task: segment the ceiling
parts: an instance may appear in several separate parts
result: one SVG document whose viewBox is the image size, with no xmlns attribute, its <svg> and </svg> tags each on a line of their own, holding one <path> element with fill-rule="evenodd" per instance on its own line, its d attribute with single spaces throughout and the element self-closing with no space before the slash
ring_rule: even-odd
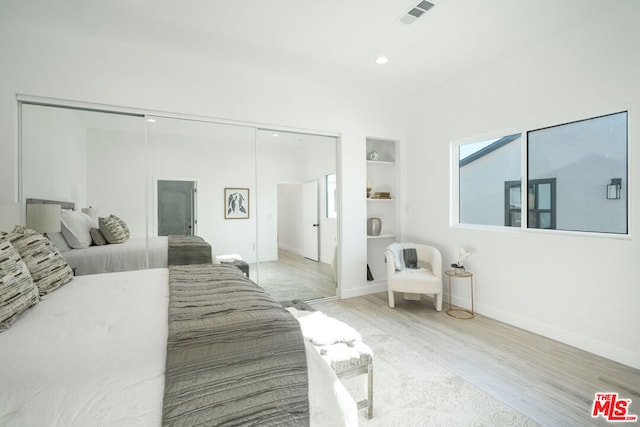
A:
<svg viewBox="0 0 640 427">
<path fill-rule="evenodd" d="M 514 54 L 535 43 L 548 43 L 563 32 L 596 19 L 606 19 L 608 11 L 629 0 L 611 2 L 596 0 L 430 0 L 436 5 L 413 24 L 403 24 L 398 19 L 420 0 L 326 0 L 320 1 L 298 0 L 110 0 L 8 0 L 0 4 L 0 19 L 15 20 L 89 36 L 178 50 L 204 57 L 209 56 L 257 67 L 293 72 L 311 79 L 323 79 L 339 85 L 365 85 L 369 88 L 395 88 L 399 91 L 420 90 L 471 71 L 486 64 Z M 379 55 L 387 56 L 390 62 L 383 66 L 374 64 Z"/>
</svg>

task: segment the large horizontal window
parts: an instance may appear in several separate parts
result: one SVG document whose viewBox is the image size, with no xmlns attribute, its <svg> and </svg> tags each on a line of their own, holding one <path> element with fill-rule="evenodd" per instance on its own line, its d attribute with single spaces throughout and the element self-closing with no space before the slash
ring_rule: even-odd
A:
<svg viewBox="0 0 640 427">
<path fill-rule="evenodd" d="M 530 131 L 527 136 L 528 154 L 528 182 L 553 176 L 556 181 L 556 229 L 565 230 L 627 234 L 627 111 Z M 608 188 L 612 181 L 617 192 L 610 198 Z M 530 228 L 540 227 L 539 223 L 529 223 Z"/>
<path fill-rule="evenodd" d="M 519 133 L 492 139 L 485 139 L 457 145 L 457 192 L 457 224 L 499 226 L 619 234 L 628 234 L 627 183 L 627 132 L 628 112 L 620 112 L 578 121 L 525 131 L 527 140 L 523 141 Z M 527 164 L 526 177 L 521 171 L 521 164 Z M 522 186 L 528 189 L 523 195 Z"/>
<path fill-rule="evenodd" d="M 463 224 L 486 225 L 500 226 L 505 225 L 505 200 L 503 192 L 506 181 L 520 181 L 521 175 L 521 137 L 519 133 L 501 137 L 478 141 L 460 145 L 458 149 L 459 161 L 459 222 Z M 517 207 L 521 206 L 518 200 Z"/>
</svg>

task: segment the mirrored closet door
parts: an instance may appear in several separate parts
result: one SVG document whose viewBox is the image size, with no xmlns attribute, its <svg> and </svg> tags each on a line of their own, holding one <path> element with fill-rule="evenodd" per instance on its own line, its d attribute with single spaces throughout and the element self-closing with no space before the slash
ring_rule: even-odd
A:
<svg viewBox="0 0 640 427">
<path fill-rule="evenodd" d="M 79 211 L 90 207 L 101 216 L 115 215 L 125 220 L 130 230 L 130 237 L 144 239 L 146 235 L 145 177 L 146 173 L 145 123 L 143 115 L 120 114 L 82 109 L 23 103 L 20 110 L 21 120 L 21 147 L 20 184 L 24 219 L 27 199 L 41 199 L 71 204 Z"/>
<path fill-rule="evenodd" d="M 337 296 L 337 208 L 336 159 L 337 141 L 335 137 L 261 129 L 257 129 L 256 136 L 259 263 L 258 268 L 258 283 L 279 300 L 303 299 L 308 300 Z"/>
<path fill-rule="evenodd" d="M 194 119 L 114 112 L 71 106 L 60 106 L 21 101 L 20 186 L 24 217 L 27 199 L 53 201 L 78 210 L 91 208 L 93 214 L 105 217 L 114 214 L 126 223 L 130 231 L 130 243 L 137 241 L 144 255 L 129 269 L 163 267 L 157 248 L 163 236 L 170 234 L 196 234 L 211 244 L 213 257 L 241 259 L 248 264 L 250 277 L 279 300 L 311 300 L 337 296 L 337 210 L 337 137 L 259 129 L 249 126 Z"/>
<path fill-rule="evenodd" d="M 148 165 L 148 179 L 149 195 L 148 204 L 151 208 L 149 236 L 158 236 L 161 221 L 193 218 L 194 233 L 211 244 L 213 256 L 238 257 L 250 264 L 256 263 L 256 251 L 255 152 L 255 131 L 252 127 L 154 116 L 147 116 Z M 187 185 L 194 188 L 192 200 L 188 200 L 181 191 L 162 193 L 163 183 L 174 183 L 174 187 Z M 242 194 L 243 199 L 235 202 L 238 209 L 237 216 L 227 211 L 227 199 L 234 194 Z M 188 209 L 194 210 L 189 214 L 183 214 Z M 182 228 L 188 228 L 190 224 L 183 224 Z"/>
</svg>

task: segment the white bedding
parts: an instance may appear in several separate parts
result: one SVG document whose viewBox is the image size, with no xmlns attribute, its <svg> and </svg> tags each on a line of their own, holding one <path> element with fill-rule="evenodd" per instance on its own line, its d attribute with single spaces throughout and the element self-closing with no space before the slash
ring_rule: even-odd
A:
<svg viewBox="0 0 640 427">
<path fill-rule="evenodd" d="M 149 237 L 148 241 L 143 237 L 129 239 L 120 244 L 109 244 L 101 246 L 93 246 L 83 249 L 71 249 L 61 253 L 77 276 L 83 275 L 125 271 L 141 270 L 147 268 L 147 244 L 148 250 L 149 268 L 160 268 L 167 267 L 168 247 L 168 236 Z"/>
<path fill-rule="evenodd" d="M 168 270 L 163 268 L 78 277 L 46 297 L 39 303 L 21 315 L 8 331 L 0 334 L 0 426 L 159 426 L 161 422 L 167 331 Z M 358 425 L 356 404 L 330 368 L 311 345 L 307 345 L 307 360 L 309 368 L 309 390 L 312 425 L 323 426 Z"/>
</svg>

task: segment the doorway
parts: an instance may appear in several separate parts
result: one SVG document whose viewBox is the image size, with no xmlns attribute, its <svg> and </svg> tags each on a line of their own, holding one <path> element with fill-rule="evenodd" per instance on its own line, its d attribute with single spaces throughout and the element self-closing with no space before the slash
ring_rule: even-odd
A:
<svg viewBox="0 0 640 427">
<path fill-rule="evenodd" d="M 330 136 L 266 130 L 258 130 L 256 134 L 256 184 L 258 239 L 258 252 L 260 256 L 255 270 L 258 284 L 279 301 L 298 299 L 308 301 L 337 296 L 337 287 L 337 213 L 335 206 L 336 188 L 327 192 L 326 176 L 336 174 L 337 137 Z M 331 216 L 327 215 L 328 210 L 336 213 Z M 329 204 L 326 194 L 332 196 Z"/>
<path fill-rule="evenodd" d="M 157 179 L 157 228 L 158 236 L 179 235 L 194 235 L 197 221 L 195 215 L 197 187 L 196 181 L 184 180 L 165 180 Z"/>
<path fill-rule="evenodd" d="M 318 193 L 318 181 L 310 181 L 304 183 L 303 190 L 303 235 L 304 239 L 303 250 L 303 256 L 308 259 L 315 261 L 319 261 L 319 232 Z"/>
</svg>

